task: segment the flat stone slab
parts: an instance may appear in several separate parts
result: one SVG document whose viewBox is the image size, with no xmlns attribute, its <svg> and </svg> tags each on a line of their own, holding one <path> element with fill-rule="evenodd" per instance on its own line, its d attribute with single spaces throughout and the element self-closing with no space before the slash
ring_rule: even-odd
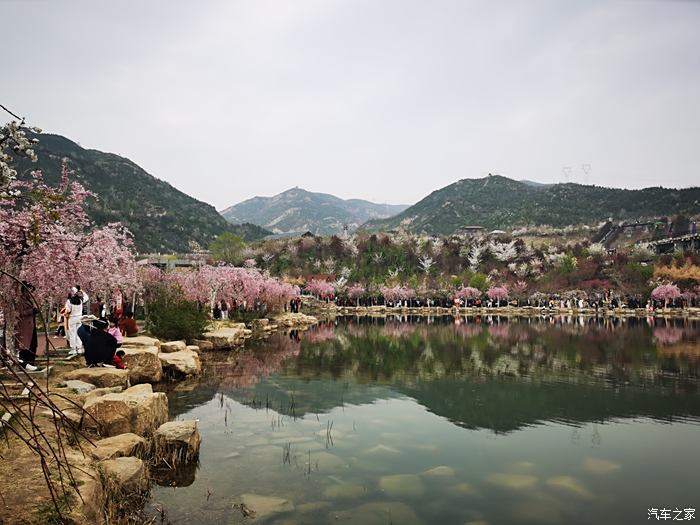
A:
<svg viewBox="0 0 700 525">
<path fill-rule="evenodd" d="M 129 385 L 129 372 L 125 370 L 97 367 L 95 368 L 83 368 L 72 371 L 65 375 L 66 380 L 77 380 L 94 385 L 97 387 L 118 387 L 127 388 Z"/>
<path fill-rule="evenodd" d="M 316 317 L 300 313 L 286 313 L 275 317 L 274 322 L 277 326 L 285 328 L 302 327 L 306 327 L 318 324 L 318 320 Z"/>
<path fill-rule="evenodd" d="M 159 339 L 146 336 L 136 336 L 132 337 L 124 337 L 122 347 L 146 346 L 148 347 L 153 346 L 160 347 L 161 343 Z"/>
<path fill-rule="evenodd" d="M 145 465 L 141 459 L 134 457 L 118 457 L 120 458 L 111 459 L 100 462 L 100 465 L 107 476 L 113 479 L 121 490 L 129 492 L 146 490 L 148 484 Z"/>
<path fill-rule="evenodd" d="M 95 442 L 95 447 L 90 450 L 90 454 L 99 461 L 131 456 L 140 457 L 145 451 L 147 444 L 145 439 L 133 433 L 125 433 L 100 440 Z"/>
<path fill-rule="evenodd" d="M 83 408 L 91 417 L 85 416 L 84 425 L 88 428 L 94 428 L 100 431 L 104 436 L 112 436 L 129 432 L 142 436 L 149 435 L 168 419 L 168 404 L 166 394 L 161 392 L 154 393 L 150 384 L 142 384 L 130 388 L 120 393 L 111 393 L 100 396 L 88 396 Z"/>
<path fill-rule="evenodd" d="M 245 340 L 252 335 L 252 331 L 245 327 L 244 323 L 238 323 L 232 326 L 217 328 L 204 333 L 202 337 L 206 341 L 211 343 L 214 350 L 230 349 L 243 344 Z"/>
<path fill-rule="evenodd" d="M 185 350 L 183 351 L 168 353 L 162 353 L 158 355 L 165 374 L 173 377 L 194 376 L 201 374 L 201 363 L 198 353 Z"/>
<path fill-rule="evenodd" d="M 209 341 L 196 339 L 192 341 L 194 346 L 195 345 L 198 347 L 200 352 L 210 351 L 214 349 L 213 343 Z"/>
<path fill-rule="evenodd" d="M 96 386 L 94 384 L 85 382 L 80 380 L 69 380 L 65 382 L 64 386 L 70 390 L 78 394 L 86 394 L 91 391 L 95 390 Z"/>
<path fill-rule="evenodd" d="M 160 347 L 160 351 L 166 353 L 171 353 L 186 350 L 186 342 L 181 340 L 173 341 L 161 343 Z"/>
<path fill-rule="evenodd" d="M 155 346 L 142 346 L 138 347 L 129 347 L 123 348 L 125 355 L 123 359 L 128 371 L 130 383 L 133 385 L 141 383 L 155 383 L 162 380 L 163 372 L 162 366 L 159 357 L 159 349 Z"/>
</svg>

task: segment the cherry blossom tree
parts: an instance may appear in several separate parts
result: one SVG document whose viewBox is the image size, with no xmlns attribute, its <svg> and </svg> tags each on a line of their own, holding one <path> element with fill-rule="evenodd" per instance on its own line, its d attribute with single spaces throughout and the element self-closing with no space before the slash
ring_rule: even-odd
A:
<svg viewBox="0 0 700 525">
<path fill-rule="evenodd" d="M 330 283 L 321 279 L 311 279 L 308 283 L 307 281 L 305 288 L 306 292 L 317 297 L 321 299 L 332 299 L 335 291 L 334 286 Z"/>
<path fill-rule="evenodd" d="M 348 288 L 347 294 L 349 299 L 356 301 L 356 305 L 359 305 L 359 300 L 366 292 L 365 287 L 359 284 L 354 284 Z"/>
<path fill-rule="evenodd" d="M 501 285 L 502 286 L 493 286 L 488 289 L 487 294 L 490 299 L 496 301 L 508 300 L 508 291 L 506 287 Z"/>
<path fill-rule="evenodd" d="M 476 299 L 480 297 L 482 292 L 476 288 L 468 286 L 467 287 L 463 287 L 458 290 L 455 295 L 456 297 L 464 300 L 465 301 Z"/>
<path fill-rule="evenodd" d="M 664 284 L 658 286 L 652 290 L 651 295 L 652 299 L 664 301 L 664 309 L 668 306 L 669 301 L 672 301 L 680 297 L 681 295 L 679 288 L 673 284 Z"/>
</svg>

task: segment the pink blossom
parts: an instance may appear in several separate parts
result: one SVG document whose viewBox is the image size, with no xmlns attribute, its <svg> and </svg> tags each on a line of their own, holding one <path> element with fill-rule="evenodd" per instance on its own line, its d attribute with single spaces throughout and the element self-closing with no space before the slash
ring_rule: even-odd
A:
<svg viewBox="0 0 700 525">
<path fill-rule="evenodd" d="M 493 300 L 497 300 L 499 301 L 508 299 L 508 289 L 504 286 L 492 286 L 487 292 L 489 299 Z"/>
</svg>

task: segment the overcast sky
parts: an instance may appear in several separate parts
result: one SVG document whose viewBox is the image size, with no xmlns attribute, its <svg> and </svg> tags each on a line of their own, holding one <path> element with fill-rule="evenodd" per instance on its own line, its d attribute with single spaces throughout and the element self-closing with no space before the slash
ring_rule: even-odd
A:
<svg viewBox="0 0 700 525">
<path fill-rule="evenodd" d="M 121 154 L 180 189 L 220 209 L 256 195 L 272 195 L 294 186 L 337 195 L 393 203 L 413 203 L 432 191 L 460 179 L 482 177 L 490 172 L 543 182 L 569 181 L 623 187 L 699 185 L 700 178 L 700 0 L 502 1 L 436 0 L 136 1 L 0 0 L 0 29 L 4 44 L 0 57 L 0 102 L 49 132 L 62 134 L 88 147 Z"/>
</svg>

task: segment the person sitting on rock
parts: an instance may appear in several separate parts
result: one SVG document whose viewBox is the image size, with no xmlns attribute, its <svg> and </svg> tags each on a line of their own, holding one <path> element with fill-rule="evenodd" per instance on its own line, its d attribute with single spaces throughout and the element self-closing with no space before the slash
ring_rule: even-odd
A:
<svg viewBox="0 0 700 525">
<path fill-rule="evenodd" d="M 98 319 L 92 324 L 95 328 L 85 348 L 84 357 L 88 366 L 112 366 L 112 362 L 117 349 L 117 340 L 107 331 L 109 326 L 108 322 L 103 319 Z"/>
<path fill-rule="evenodd" d="M 124 363 L 123 359 L 125 355 L 125 351 L 123 350 L 118 350 L 114 356 L 111 364 L 117 368 L 118 369 L 125 369 L 126 367 Z"/>
<path fill-rule="evenodd" d="M 119 328 L 123 336 L 132 337 L 138 335 L 138 327 L 134 318 L 133 312 L 127 311 L 119 323 Z"/>
</svg>

